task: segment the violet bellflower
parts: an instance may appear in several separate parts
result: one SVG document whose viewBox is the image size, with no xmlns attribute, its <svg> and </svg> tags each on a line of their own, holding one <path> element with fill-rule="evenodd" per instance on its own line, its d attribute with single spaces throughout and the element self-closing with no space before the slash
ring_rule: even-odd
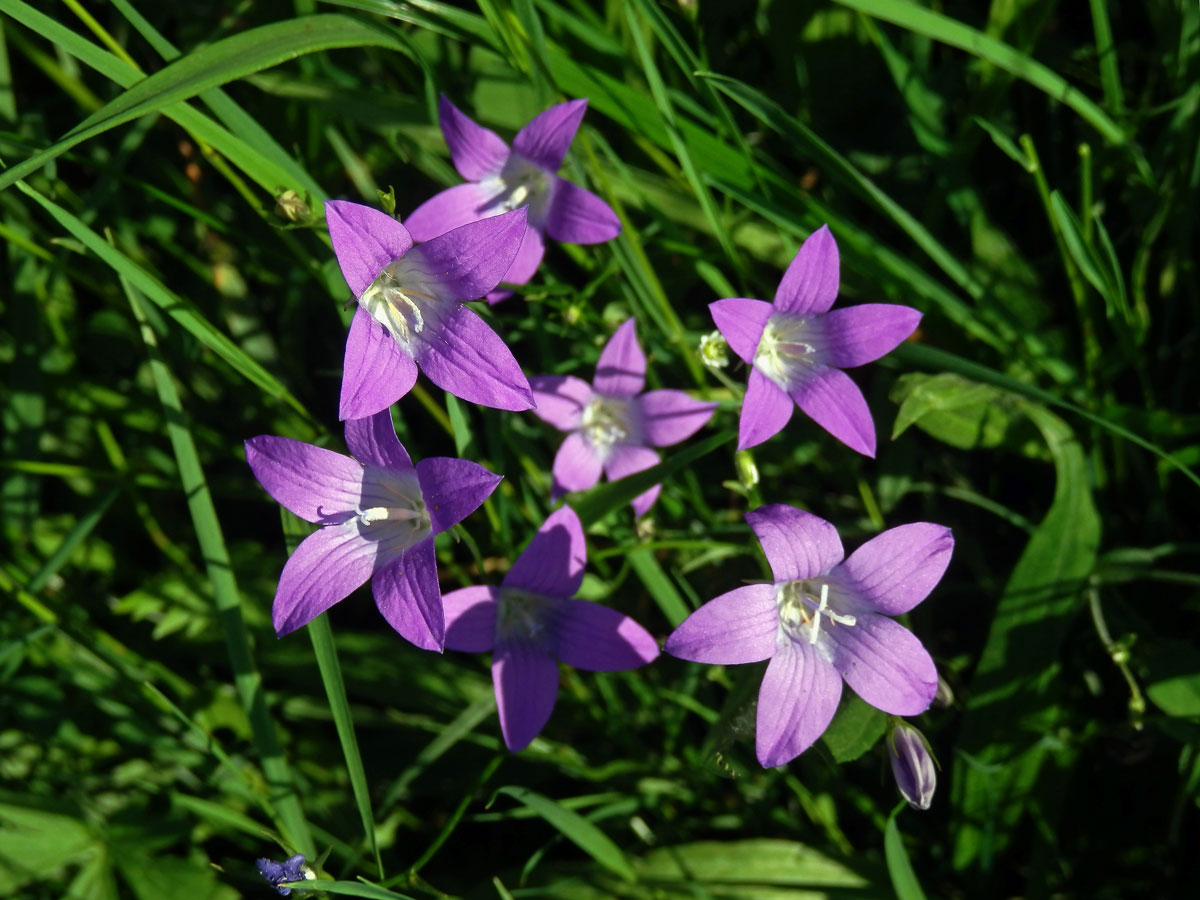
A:
<svg viewBox="0 0 1200 900">
<path fill-rule="evenodd" d="M 523 749 L 536 737 L 548 720 L 557 698 L 558 660 L 587 671 L 619 671 L 639 667 L 655 659 L 659 652 L 655 639 L 633 619 L 613 609 L 593 602 L 570 599 L 581 587 L 586 561 L 585 539 L 579 518 L 570 507 L 562 507 L 548 518 L 498 586 L 472 586 L 445 594 L 446 647 L 457 651 L 493 653 L 492 673 L 501 727 L 506 745 L 513 752 Z"/>
<path fill-rule="evenodd" d="M 822 226 L 804 242 L 783 276 L 772 303 L 752 299 L 730 298 L 711 303 L 709 308 L 716 325 L 736 354 L 752 368 L 740 416 L 738 449 L 750 448 L 772 437 L 788 423 L 795 404 L 834 437 L 865 456 L 875 456 L 876 442 L 872 418 L 861 390 L 841 369 L 863 365 L 887 354 L 914 332 L 922 315 L 915 309 L 893 304 L 867 304 L 831 310 L 839 285 L 839 258 L 836 244 L 827 226 Z"/>
<path fill-rule="evenodd" d="M 586 490 L 598 482 L 602 470 L 611 481 L 619 479 L 655 465 L 660 457 L 651 447 L 674 444 L 691 436 L 708 421 L 717 405 L 694 400 L 682 391 L 666 389 L 642 393 L 647 361 L 637 341 L 634 318 L 621 325 L 602 350 L 592 384 L 571 376 L 534 376 L 530 382 L 537 405 L 535 414 L 558 429 L 569 432 L 553 461 L 553 499 L 569 491 Z M 656 485 L 632 500 L 635 515 L 642 516 L 656 500 L 662 485 Z"/>
<path fill-rule="evenodd" d="M 358 303 L 347 339 L 338 418 L 361 419 L 386 409 L 413 388 L 419 367 L 437 386 L 469 402 L 509 410 L 526 410 L 533 406 L 527 380 L 506 344 L 478 315 L 464 306 L 463 301 L 481 298 L 495 286 L 515 256 L 526 228 L 524 209 L 455 228 L 416 248 L 406 228 L 387 214 L 367 206 L 344 201 L 330 201 L 325 205 L 329 231 L 341 270 Z"/>
<path fill-rule="evenodd" d="M 256 478 L 271 497 L 302 519 L 323 525 L 296 548 L 282 570 L 272 610 L 273 625 L 281 637 L 314 619 L 370 579 L 376 605 L 391 627 L 416 646 L 440 652 L 444 644 L 445 629 L 433 538 L 470 514 L 491 494 L 501 478 L 473 462 L 456 458 L 428 458 L 414 464 L 396 436 L 389 409 L 374 415 L 345 422 L 345 441 L 354 458 L 292 439 L 262 435 L 246 441 L 246 458 Z"/>
<path fill-rule="evenodd" d="M 439 121 L 455 167 L 467 183 L 442 191 L 418 207 L 404 223 L 416 241 L 427 241 L 455 227 L 522 207 L 528 207 L 528 227 L 514 260 L 501 280 L 518 286 L 527 283 L 536 271 L 544 254 L 546 237 L 567 243 L 590 244 L 607 241 L 619 235 L 621 224 L 611 208 L 596 195 L 556 175 L 586 111 L 587 101 L 579 98 L 552 107 L 537 115 L 516 134 L 511 151 L 500 137 L 469 119 L 443 95 L 439 104 Z M 512 291 L 494 291 L 487 296 L 490 303 L 510 297 Z"/>
<path fill-rule="evenodd" d="M 667 640 L 665 651 L 691 661 L 726 665 L 770 660 L 758 695 L 756 753 L 763 767 L 781 766 L 808 748 L 827 728 L 839 703 L 843 680 L 867 703 L 893 715 L 914 715 L 927 709 L 937 688 L 937 673 L 932 660 L 915 635 L 889 617 L 905 613 L 924 599 L 944 574 L 954 545 L 950 530 L 936 524 L 918 523 L 895 527 L 874 537 L 843 561 L 843 548 L 834 526 L 819 517 L 787 505 L 771 504 L 745 514 L 772 568 L 774 583 L 743 586 L 711 600 L 686 619 Z"/>
</svg>

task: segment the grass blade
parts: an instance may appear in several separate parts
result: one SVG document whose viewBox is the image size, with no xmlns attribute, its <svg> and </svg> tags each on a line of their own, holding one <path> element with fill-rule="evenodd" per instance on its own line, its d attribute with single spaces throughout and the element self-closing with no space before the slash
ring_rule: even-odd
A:
<svg viewBox="0 0 1200 900">
<path fill-rule="evenodd" d="M 896 822 L 896 811 L 889 816 L 885 829 L 884 846 L 887 869 L 898 900 L 927 900 L 913 869 Z"/>
</svg>

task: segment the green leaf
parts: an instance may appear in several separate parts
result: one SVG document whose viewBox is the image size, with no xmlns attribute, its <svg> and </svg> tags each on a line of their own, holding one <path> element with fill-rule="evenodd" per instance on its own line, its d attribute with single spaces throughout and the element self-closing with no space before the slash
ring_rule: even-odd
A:
<svg viewBox="0 0 1200 900">
<path fill-rule="evenodd" d="M 1012 405 L 1008 395 L 993 386 L 979 384 L 951 373 L 932 375 L 908 373 L 897 379 L 889 398 L 900 405 L 892 433 L 893 440 L 914 424 L 931 436 L 960 449 L 997 446 L 1002 443 L 1012 421 L 1007 407 Z"/>
<path fill-rule="evenodd" d="M 497 789 L 496 793 L 511 796 L 538 814 L 568 839 L 591 856 L 600 864 L 627 882 L 633 882 L 637 880 L 633 869 L 620 849 L 598 828 L 586 819 L 547 797 L 523 787 L 515 786 L 505 786 Z"/>
<path fill-rule="evenodd" d="M 822 736 L 821 741 L 839 764 L 856 760 L 876 745 L 885 732 L 887 724 L 887 716 L 850 692 L 843 692 L 842 700 L 833 720 Z"/>
<path fill-rule="evenodd" d="M 108 130 L 146 114 L 158 111 L 208 90 L 305 54 L 329 49 L 362 46 L 382 46 L 404 52 L 404 45 L 377 26 L 338 14 L 322 14 L 277 22 L 244 31 L 199 48 L 137 83 L 85 120 L 55 144 L 0 174 L 0 190 L 6 188 L 69 149 Z"/>
<path fill-rule="evenodd" d="M 569 505 L 574 508 L 585 528 L 611 512 L 620 508 L 656 484 L 666 481 L 671 476 L 689 466 L 719 447 L 732 441 L 735 433 L 730 431 L 714 435 L 669 454 L 662 462 L 650 468 L 614 482 L 604 483 L 581 495 Z"/>
<path fill-rule="evenodd" d="M 296 893 L 308 893 L 323 892 L 336 895 L 366 898 L 370 900 L 416 900 L 410 896 L 386 889 L 367 882 L 314 880 L 310 881 L 284 883 Z"/>
<path fill-rule="evenodd" d="M 889 817 L 885 828 L 884 845 L 886 862 L 892 885 L 898 900 L 927 900 L 913 869 L 896 822 L 897 812 L 893 812 Z"/>
<path fill-rule="evenodd" d="M 1144 657 L 1148 672 L 1145 691 L 1151 700 L 1168 715 L 1178 717 L 1200 717 L 1200 662 L 1194 645 L 1183 641 L 1168 641 L 1154 647 L 1151 652 L 1139 655 Z"/>
<path fill-rule="evenodd" d="M 760 838 L 735 841 L 704 841 L 657 849 L 646 855 L 637 867 L 644 879 L 686 886 L 686 892 L 677 896 L 694 896 L 696 886 L 711 885 L 722 900 L 751 900 L 795 898 L 882 896 L 879 892 L 859 891 L 854 889 L 873 888 L 869 880 L 843 863 L 801 843 L 776 838 Z M 831 889 L 827 894 L 822 888 Z"/>
<path fill-rule="evenodd" d="M 626 557 L 632 568 L 657 604 L 671 626 L 676 628 L 692 612 L 650 549 L 644 547 L 640 547 L 627 552 Z"/>
</svg>

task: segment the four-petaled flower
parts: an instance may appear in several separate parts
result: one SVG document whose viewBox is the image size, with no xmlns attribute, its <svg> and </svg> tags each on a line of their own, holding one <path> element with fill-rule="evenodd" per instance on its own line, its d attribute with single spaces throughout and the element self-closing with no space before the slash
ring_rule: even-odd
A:
<svg viewBox="0 0 1200 900">
<path fill-rule="evenodd" d="M 561 430 L 570 432 L 558 451 L 553 466 L 553 499 L 568 491 L 585 490 L 598 482 L 602 469 L 612 481 L 656 465 L 660 456 L 649 447 L 673 444 L 691 436 L 709 420 L 717 404 L 694 400 L 682 391 L 665 389 L 643 393 L 646 359 L 636 339 L 635 320 L 629 319 L 614 333 L 600 355 L 592 385 L 571 376 L 534 376 L 530 382 L 537 404 L 536 415 Z M 633 500 L 635 515 L 642 516 L 656 500 L 662 485 L 656 485 Z"/>
<path fill-rule="evenodd" d="M 806 239 L 781 280 L 772 303 L 750 299 L 722 299 L 709 305 L 712 317 L 734 352 L 752 368 L 740 416 L 738 449 L 745 449 L 767 440 L 787 425 L 795 404 L 834 437 L 860 453 L 874 457 L 876 444 L 873 422 L 862 391 L 841 369 L 866 364 L 888 353 L 914 332 L 922 314 L 906 306 L 887 304 L 866 304 L 829 311 L 839 291 L 839 260 L 836 244 L 826 225 Z"/>
<path fill-rule="evenodd" d="M 527 123 L 515 136 L 511 150 L 500 137 L 469 119 L 443 95 L 439 105 L 439 121 L 454 164 L 467 183 L 446 189 L 420 205 L 404 223 L 416 241 L 426 241 L 463 224 L 522 207 L 528 207 L 528 227 L 519 251 L 501 280 L 514 286 L 527 283 L 544 257 L 544 237 L 568 243 L 589 244 L 607 241 L 617 236 L 622 226 L 610 207 L 596 195 L 556 175 L 586 110 L 587 100 L 572 100 L 549 108 Z M 494 291 L 487 296 L 490 303 L 510 297 L 511 291 Z"/>
<path fill-rule="evenodd" d="M 258 858 L 255 862 L 259 872 L 263 878 L 273 886 L 280 895 L 289 896 L 292 892 L 291 888 L 280 886 L 285 883 L 301 881 L 312 878 L 310 871 L 305 865 L 305 857 L 301 854 L 297 854 L 279 863 L 266 858 Z"/>
<path fill-rule="evenodd" d="M 469 652 L 493 652 L 492 670 L 502 732 L 508 748 L 515 752 L 525 748 L 542 729 L 552 712 L 558 690 L 557 660 L 588 671 L 618 671 L 638 667 L 655 659 L 660 652 L 653 637 L 631 618 L 609 607 L 587 601 L 570 599 L 581 587 L 586 561 L 585 540 L 580 520 L 569 506 L 552 513 L 498 586 L 474 586 L 454 591 L 444 596 L 447 648 Z"/>
<path fill-rule="evenodd" d="M 784 764 L 809 747 L 825 731 L 839 703 L 842 679 L 867 703 L 893 715 L 914 715 L 927 709 L 937 688 L 937 671 L 928 653 L 912 633 L 888 617 L 905 613 L 922 601 L 939 581 L 948 564 L 954 543 L 949 529 L 929 523 L 902 525 L 875 536 L 846 559 L 836 529 L 825 520 L 787 505 L 772 504 L 747 513 L 745 518 L 757 535 L 773 573 L 774 583 L 746 585 L 713 599 L 688 617 L 666 641 L 665 651 L 682 659 L 715 664 L 750 663 L 770 659 L 758 696 L 756 748 L 758 761 L 766 768 Z"/>
<path fill-rule="evenodd" d="M 328 227 L 340 268 L 359 305 L 347 337 L 339 416 L 343 420 L 366 417 L 387 409 L 413 387 L 419 367 L 437 386 L 468 401 L 507 410 L 526 410 L 533 406 L 527 380 L 504 341 L 477 315 L 461 302 L 480 298 L 495 287 L 515 256 L 526 228 L 524 209 L 453 229 L 416 248 L 406 227 L 379 210 L 346 201 L 330 201 L 325 205 Z"/>
<path fill-rule="evenodd" d="M 424 649 L 443 650 L 445 630 L 433 537 L 465 518 L 491 494 L 501 478 L 473 462 L 456 458 L 427 458 L 414 465 L 396 435 L 389 409 L 372 416 L 345 422 L 345 441 L 354 458 L 291 439 L 264 435 L 246 441 L 246 458 L 255 476 L 271 497 L 302 519 L 325 526 L 309 536 L 292 553 L 281 574 L 272 610 L 274 628 L 280 637 L 311 621 L 371 578 L 375 603 L 389 624 L 409 641 Z"/>
</svg>

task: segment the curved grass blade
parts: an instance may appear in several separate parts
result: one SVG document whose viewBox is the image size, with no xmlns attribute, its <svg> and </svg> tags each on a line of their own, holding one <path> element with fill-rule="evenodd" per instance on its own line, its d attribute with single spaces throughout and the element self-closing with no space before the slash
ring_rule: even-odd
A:
<svg viewBox="0 0 1200 900">
<path fill-rule="evenodd" d="M 898 900 L 927 900 L 912 867 L 896 822 L 897 811 L 889 816 L 885 829 L 884 846 L 887 869 Z"/>
<path fill-rule="evenodd" d="M 600 864 L 627 882 L 636 882 L 636 874 L 618 846 L 590 821 L 543 795 L 519 786 L 506 786 L 497 789 L 496 793 L 512 797 L 534 811 L 568 839 L 587 853 Z"/>
<path fill-rule="evenodd" d="M 285 883 L 281 886 L 289 887 L 297 893 L 316 893 L 320 892 L 337 895 L 365 898 L 369 900 L 416 900 L 409 895 L 398 893 L 366 882 L 313 880 L 309 881 Z"/>
<path fill-rule="evenodd" d="M 0 175 L 0 191 L 74 146 L 128 121 L 159 110 L 211 89 L 302 55 L 328 49 L 363 46 L 381 46 L 403 51 L 403 45 L 380 28 L 340 14 L 323 14 L 268 24 L 220 40 L 187 54 L 158 72 L 141 80 L 86 119 L 59 141 Z"/>
</svg>

